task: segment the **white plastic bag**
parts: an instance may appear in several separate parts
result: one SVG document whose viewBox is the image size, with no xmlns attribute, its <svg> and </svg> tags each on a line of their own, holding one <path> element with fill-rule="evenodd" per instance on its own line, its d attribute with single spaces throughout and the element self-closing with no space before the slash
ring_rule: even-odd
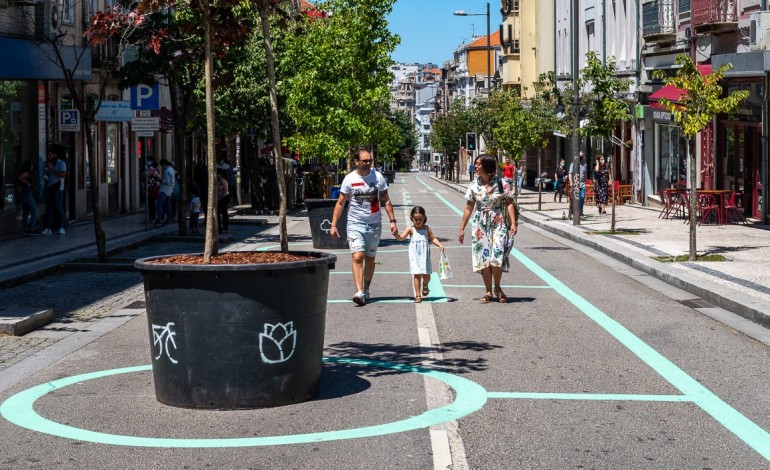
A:
<svg viewBox="0 0 770 470">
<path fill-rule="evenodd" d="M 441 280 L 445 280 L 453 277 L 448 257 L 445 251 L 442 251 L 439 263 L 439 276 Z"/>
</svg>

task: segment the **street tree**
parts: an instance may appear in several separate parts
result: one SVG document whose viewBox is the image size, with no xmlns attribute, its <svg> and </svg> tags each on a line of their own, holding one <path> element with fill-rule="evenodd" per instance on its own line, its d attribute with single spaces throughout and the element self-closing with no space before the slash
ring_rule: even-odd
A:
<svg viewBox="0 0 770 470">
<path fill-rule="evenodd" d="M 395 0 L 329 0 L 316 5 L 319 11 L 329 12 L 322 17 L 306 17 L 298 33 L 287 37 L 288 43 L 284 60 L 286 69 L 291 69 L 291 75 L 281 82 L 286 94 L 287 112 L 294 125 L 294 134 L 285 140 L 292 150 L 299 150 L 302 161 L 315 157 L 322 163 L 336 163 L 343 159 L 349 160 L 357 147 L 376 144 L 379 130 L 387 126 L 389 107 L 389 87 L 392 75 L 388 70 L 393 52 L 400 39 L 388 30 L 387 16 L 392 9 Z"/>
<path fill-rule="evenodd" d="M 518 93 L 514 91 L 506 91 L 493 94 L 497 103 L 498 115 L 497 123 L 493 129 L 493 134 L 495 141 L 500 149 L 513 160 L 518 163 L 521 159 L 527 148 L 530 144 L 529 127 L 529 116 L 525 109 Z"/>
<path fill-rule="evenodd" d="M 403 110 L 397 110 L 392 113 L 391 117 L 380 130 L 376 138 L 378 155 L 378 159 L 385 163 L 399 163 L 399 166 L 404 167 L 408 169 L 417 151 L 417 147 L 419 140 L 418 134 L 407 112 Z"/>
<path fill-rule="evenodd" d="M 632 82 L 627 79 L 622 79 L 617 76 L 616 61 L 614 57 L 609 57 L 603 65 L 595 51 L 591 51 L 586 54 L 586 67 L 581 70 L 581 85 L 587 90 L 582 93 L 584 105 L 590 109 L 590 114 L 585 125 L 576 131 L 583 137 L 591 136 L 600 138 L 611 142 L 618 122 L 631 120 L 630 102 L 621 96 L 628 92 Z M 614 184 L 609 189 L 612 200 L 612 206 L 611 233 L 615 232 L 615 203 Z M 614 152 L 610 151 L 605 157 L 610 163 L 610 175 L 614 168 Z M 604 144 L 601 148 L 604 152 Z"/>
<path fill-rule="evenodd" d="M 687 151 L 689 183 L 689 261 L 697 261 L 696 231 L 697 219 L 697 205 L 695 159 L 694 152 L 696 135 L 712 122 L 717 114 L 727 114 L 735 110 L 739 104 L 750 95 L 746 89 L 735 91 L 724 97 L 721 81 L 726 71 L 732 69 L 732 64 L 725 64 L 706 75 L 701 74 L 692 58 L 686 55 L 679 55 L 674 62 L 681 67 L 673 77 L 666 77 L 664 72 L 659 70 L 654 72 L 653 77 L 665 80 L 665 84 L 682 90 L 676 103 L 665 98 L 659 101 L 660 105 L 672 114 L 673 119 L 681 126 L 682 131 L 687 138 Z"/>
<path fill-rule="evenodd" d="M 556 84 L 554 72 L 549 72 L 540 75 L 534 85 L 534 94 L 529 104 L 527 124 L 529 131 L 526 138 L 528 145 L 537 149 L 537 173 L 540 178 L 542 174 L 542 151 L 548 147 L 550 138 L 555 131 L 564 132 L 566 125 L 556 114 L 556 110 L 562 98 L 561 93 Z M 538 210 L 542 210 L 542 182 L 538 186 Z"/>
<path fill-rule="evenodd" d="M 459 152 L 467 133 L 473 129 L 473 119 L 469 110 L 462 99 L 456 99 L 451 103 L 449 111 L 445 114 L 439 115 L 432 123 L 432 128 L 430 136 L 431 143 L 433 147 L 441 152 L 443 155 L 447 179 L 455 180 L 455 173 L 459 182 L 459 171 L 455 172 L 455 166 L 459 160 Z"/>
</svg>

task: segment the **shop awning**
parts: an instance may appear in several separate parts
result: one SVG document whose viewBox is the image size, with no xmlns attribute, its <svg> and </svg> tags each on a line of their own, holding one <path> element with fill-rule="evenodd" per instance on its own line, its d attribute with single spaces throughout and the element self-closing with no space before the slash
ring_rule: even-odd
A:
<svg viewBox="0 0 770 470">
<path fill-rule="evenodd" d="M 679 102 L 682 96 L 687 96 L 687 92 L 683 90 L 670 85 L 666 85 L 653 93 L 648 98 L 649 101 L 653 101 L 656 103 L 651 103 L 651 107 L 658 107 L 657 101 L 663 98 L 673 103 Z M 697 66 L 697 68 L 702 75 L 709 75 L 712 71 L 712 64 L 702 64 Z"/>
</svg>

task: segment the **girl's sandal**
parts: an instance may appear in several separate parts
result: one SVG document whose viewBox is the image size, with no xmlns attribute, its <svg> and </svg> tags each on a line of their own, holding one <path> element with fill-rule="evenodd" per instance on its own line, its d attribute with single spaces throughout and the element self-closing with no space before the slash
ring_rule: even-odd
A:
<svg viewBox="0 0 770 470">
<path fill-rule="evenodd" d="M 498 290 L 496 293 L 499 303 L 507 303 L 508 298 L 507 297 L 505 293 L 501 290 Z"/>
<path fill-rule="evenodd" d="M 422 298 L 420 296 L 416 296 L 414 302 L 415 303 L 420 303 L 422 302 Z"/>
<path fill-rule="evenodd" d="M 487 293 L 480 299 L 480 303 L 484 304 L 489 303 L 493 300 L 493 297 L 491 293 Z"/>
</svg>

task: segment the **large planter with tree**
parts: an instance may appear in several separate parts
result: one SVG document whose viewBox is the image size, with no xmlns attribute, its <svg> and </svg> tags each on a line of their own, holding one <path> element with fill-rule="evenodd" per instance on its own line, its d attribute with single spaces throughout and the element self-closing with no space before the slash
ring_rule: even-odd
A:
<svg viewBox="0 0 770 470">
<path fill-rule="evenodd" d="M 138 259 L 135 264 L 143 276 L 156 398 L 162 403 L 178 407 L 222 409 L 258 408 L 286 405 L 311 399 L 317 395 L 322 363 L 329 273 L 336 261 L 336 255 L 320 252 L 290 252 L 305 260 L 251 264 L 165 264 L 153 258 Z M 283 256 L 285 253 L 265 252 L 269 256 Z"/>
<path fill-rule="evenodd" d="M 318 249 L 342 249 L 347 247 L 347 242 L 346 229 L 348 206 L 345 207 L 338 221 L 337 226 L 340 236 L 339 238 L 334 238 L 330 236 L 331 223 L 333 216 L 334 208 L 338 200 L 336 199 L 306 199 L 305 204 L 307 208 L 312 240 L 313 248 Z"/>
</svg>

